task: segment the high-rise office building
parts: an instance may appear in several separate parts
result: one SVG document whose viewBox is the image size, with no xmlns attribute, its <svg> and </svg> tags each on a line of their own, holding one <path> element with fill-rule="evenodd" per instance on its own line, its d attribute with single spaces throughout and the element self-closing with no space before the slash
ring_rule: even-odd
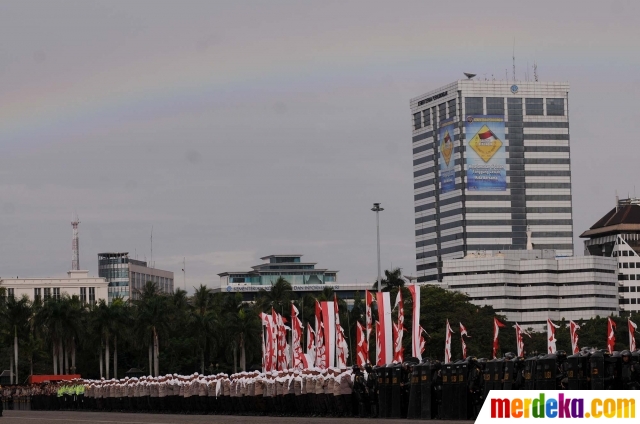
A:
<svg viewBox="0 0 640 424">
<path fill-rule="evenodd" d="M 460 80 L 422 95 L 411 100 L 416 251 L 418 282 L 442 281 L 442 260 L 463 258 L 468 251 L 497 250 L 523 250 L 527 248 L 527 230 L 532 232 L 533 249 L 554 249 L 560 257 L 573 255 L 573 239 L 568 100 L 569 85 L 564 83 L 486 81 L 468 79 Z"/>
</svg>

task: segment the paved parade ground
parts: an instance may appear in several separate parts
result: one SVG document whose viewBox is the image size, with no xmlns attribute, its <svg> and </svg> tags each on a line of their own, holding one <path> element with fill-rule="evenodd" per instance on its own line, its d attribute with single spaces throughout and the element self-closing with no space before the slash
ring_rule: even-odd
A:
<svg viewBox="0 0 640 424">
<path fill-rule="evenodd" d="M 298 423 L 303 421 L 307 424 L 336 422 L 369 423 L 377 422 L 391 424 L 416 422 L 416 420 L 399 420 L 383 419 L 377 420 L 353 418 L 266 417 L 246 416 L 191 415 L 149 414 L 137 414 L 90 412 L 56 411 L 4 411 L 0 422 L 11 423 L 64 424 L 77 424 L 81 423 L 102 424 L 163 424 L 182 423 L 186 424 L 211 423 L 227 423 L 242 424 L 249 423 L 254 424 L 258 421 L 262 423 Z M 468 423 L 472 421 L 438 421 L 430 420 L 429 423 L 446 423 L 450 424 L 463 423 Z"/>
</svg>

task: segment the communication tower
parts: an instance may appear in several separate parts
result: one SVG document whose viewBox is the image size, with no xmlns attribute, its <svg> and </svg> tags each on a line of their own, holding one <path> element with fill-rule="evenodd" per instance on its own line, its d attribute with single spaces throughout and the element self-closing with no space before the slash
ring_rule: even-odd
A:
<svg viewBox="0 0 640 424">
<path fill-rule="evenodd" d="M 78 226 L 80 222 L 78 217 L 76 213 L 76 217 L 71 219 L 73 219 L 71 223 L 73 231 L 72 240 L 72 266 L 71 270 L 79 270 L 79 245 Z"/>
</svg>

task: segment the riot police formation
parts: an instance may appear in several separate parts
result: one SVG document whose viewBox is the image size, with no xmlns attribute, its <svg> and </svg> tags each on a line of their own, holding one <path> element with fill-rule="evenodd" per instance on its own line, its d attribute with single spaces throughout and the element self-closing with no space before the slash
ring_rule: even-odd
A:
<svg viewBox="0 0 640 424">
<path fill-rule="evenodd" d="M 28 386 L 8 386 L 1 389 L 3 409 L 124 411 L 149 413 L 347 417 L 351 416 L 388 418 L 471 420 L 477 417 L 484 401 L 491 390 L 554 389 L 575 390 L 638 389 L 640 385 L 640 366 L 637 352 L 622 351 L 611 354 L 603 350 L 584 348 L 579 353 L 568 356 L 564 352 L 520 358 L 509 352 L 502 358 L 489 360 L 472 357 L 445 364 L 429 359 L 419 360 L 412 358 L 404 363 L 348 369 L 331 368 L 327 370 L 315 368 L 262 373 L 257 371 L 232 374 L 200 375 L 196 373 L 188 376 L 169 374 L 164 376 L 102 380 L 83 380 Z"/>
</svg>

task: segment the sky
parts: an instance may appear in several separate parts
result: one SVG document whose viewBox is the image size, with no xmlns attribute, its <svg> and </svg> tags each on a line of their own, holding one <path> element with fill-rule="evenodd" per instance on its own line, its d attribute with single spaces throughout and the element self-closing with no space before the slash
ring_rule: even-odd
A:
<svg viewBox="0 0 640 424">
<path fill-rule="evenodd" d="M 150 238 L 152 226 L 154 266 L 175 272 L 176 287 L 183 287 L 182 261 L 186 261 L 186 287 L 218 285 L 220 272 L 246 270 L 268 254 L 304 254 L 303 259 L 338 272 L 339 283 L 372 283 L 376 277 L 376 225 L 371 203 L 382 202 L 380 221 L 382 268 L 401 267 L 405 275 L 415 275 L 410 99 L 475 72 L 479 78 L 500 79 L 511 66 L 515 40 L 516 78 L 522 80 L 536 61 L 540 80 L 570 82 L 569 97 L 575 245 L 577 255 L 583 250 L 579 235 L 614 206 L 616 189 L 622 198 L 634 193 L 640 152 L 636 145 L 640 91 L 640 29 L 636 23 L 640 3 L 623 0 L 604 2 L 552 1 L 521 2 L 505 1 L 335 1 L 59 1 L 3 0 L 0 9 L 0 276 L 46 277 L 63 275 L 71 266 L 71 218 L 76 212 L 80 218 L 80 266 L 96 276 L 98 252 L 127 251 L 140 260 L 151 260 Z"/>
</svg>

